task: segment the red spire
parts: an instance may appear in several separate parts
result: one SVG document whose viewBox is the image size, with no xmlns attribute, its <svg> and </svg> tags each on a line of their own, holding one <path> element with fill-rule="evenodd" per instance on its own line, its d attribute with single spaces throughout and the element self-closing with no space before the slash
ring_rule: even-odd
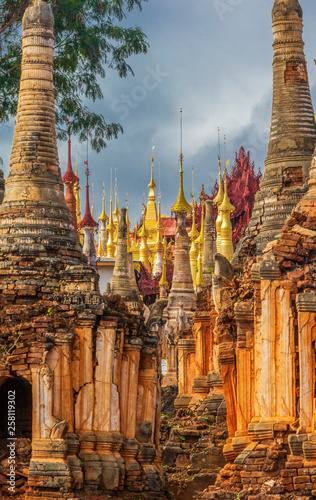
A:
<svg viewBox="0 0 316 500">
<path fill-rule="evenodd" d="M 71 153 L 71 142 L 70 135 L 69 133 L 68 148 L 68 163 L 66 172 L 62 179 L 64 183 L 69 182 L 70 182 L 74 183 L 79 182 L 79 178 L 75 175 L 72 168 Z"/>
<path fill-rule="evenodd" d="M 88 227 L 92 228 L 97 227 L 98 227 L 98 223 L 94 220 L 91 214 L 89 196 L 89 187 L 88 178 L 90 174 L 88 166 L 85 172 L 85 173 L 87 177 L 86 192 L 86 201 L 85 214 L 83 218 L 79 224 L 78 225 L 79 228 Z"/>
</svg>

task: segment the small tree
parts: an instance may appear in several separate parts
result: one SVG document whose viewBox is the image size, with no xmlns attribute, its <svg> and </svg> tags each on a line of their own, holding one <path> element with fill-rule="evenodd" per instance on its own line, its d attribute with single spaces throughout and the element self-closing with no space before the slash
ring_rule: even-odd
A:
<svg viewBox="0 0 316 500">
<path fill-rule="evenodd" d="M 117 71 L 120 77 L 126 77 L 129 72 L 134 73 L 126 60 L 132 55 L 147 52 L 148 45 L 144 34 L 140 28 L 126 28 L 119 24 L 125 19 L 127 12 L 135 8 L 141 9 L 142 3 L 148 0 L 51 0 L 55 21 L 55 42 L 54 83 L 56 95 L 56 116 L 57 134 L 59 139 L 67 139 L 64 117 L 71 117 L 72 132 L 79 135 L 79 141 L 86 140 L 86 130 L 90 131 L 92 148 L 98 151 L 106 146 L 106 141 L 116 137 L 123 131 L 121 125 L 114 123 L 108 124 L 102 115 L 91 111 L 84 101 L 103 99 L 99 78 L 105 78 L 105 68 L 112 68 Z M 29 0 L 0 0 L 0 123 L 8 121 L 10 117 L 16 115 L 19 84 L 21 72 L 21 21 L 24 13 L 29 4 Z"/>
</svg>

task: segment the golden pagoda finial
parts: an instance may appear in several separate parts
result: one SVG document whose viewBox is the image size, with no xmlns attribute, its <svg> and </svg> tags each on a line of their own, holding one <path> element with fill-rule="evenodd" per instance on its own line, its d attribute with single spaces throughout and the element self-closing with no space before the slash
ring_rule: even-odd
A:
<svg viewBox="0 0 316 500">
<path fill-rule="evenodd" d="M 159 282 L 159 286 L 162 287 L 163 287 L 167 290 L 169 286 L 168 283 L 166 273 L 166 250 L 167 246 L 166 243 L 166 239 L 164 236 L 163 245 L 163 266 L 161 278 Z M 163 297 L 160 294 L 160 298 L 163 298 L 165 297 L 165 293 Z"/>
<path fill-rule="evenodd" d="M 224 178 L 224 195 L 222 203 L 219 208 L 219 210 L 223 211 L 227 211 L 232 212 L 235 210 L 235 207 L 231 204 L 228 196 L 227 187 L 227 167 L 229 164 L 229 160 L 225 163 Z"/>
<path fill-rule="evenodd" d="M 107 258 L 113 258 L 115 257 L 115 253 L 114 234 L 115 228 L 113 220 L 112 203 L 113 203 L 112 182 L 112 166 L 110 170 L 111 172 L 111 180 L 110 201 L 110 215 L 109 222 L 107 228 L 108 233 L 107 250 Z"/>
<path fill-rule="evenodd" d="M 103 181 L 102 191 L 103 189 L 102 208 L 102 212 L 99 218 L 98 219 L 101 223 L 99 239 L 98 254 L 99 258 L 106 254 L 107 234 L 106 228 L 106 224 L 109 219 L 105 212 L 105 190 L 104 183 Z"/>
<path fill-rule="evenodd" d="M 134 235 L 131 247 L 131 251 L 133 254 L 133 259 L 135 260 L 139 260 L 139 245 L 137 241 L 137 227 L 138 226 L 134 225 Z"/>
<path fill-rule="evenodd" d="M 183 184 L 183 159 L 184 159 L 182 151 L 182 109 L 180 109 L 180 158 L 179 156 L 180 164 L 180 181 L 179 192 L 178 197 L 176 202 L 171 208 L 171 212 L 175 213 L 178 212 L 187 212 L 191 213 L 192 209 L 190 205 L 186 200 L 184 193 Z"/>
<path fill-rule="evenodd" d="M 130 252 L 131 252 L 130 237 L 130 222 L 128 212 L 129 203 L 128 202 L 128 193 L 126 193 L 127 198 L 126 199 L 126 215 L 127 233 L 127 251 Z"/>
<path fill-rule="evenodd" d="M 146 207 L 143 203 L 143 222 L 139 235 L 141 239 L 141 243 L 139 253 L 139 259 L 147 270 L 149 272 L 151 272 L 151 268 L 149 260 L 149 255 L 150 251 L 148 247 L 147 241 L 148 235 L 149 234 L 146 229 Z"/>
<path fill-rule="evenodd" d="M 230 219 L 230 214 L 234 211 L 234 207 L 231 203 L 228 196 L 227 187 L 227 167 L 229 163 L 229 159 L 225 164 L 224 183 L 224 196 L 223 201 L 219 208 L 222 215 L 221 234 L 221 245 L 219 253 L 225 256 L 227 260 L 231 261 L 233 257 L 234 251 L 232 239 L 232 227 Z"/>
<path fill-rule="evenodd" d="M 189 233 L 188 234 L 191 240 L 191 242 L 196 239 L 199 238 L 200 234 L 198 230 L 196 225 L 195 212 L 195 201 L 193 197 L 192 198 L 193 202 L 192 217 L 192 227 Z"/>
<path fill-rule="evenodd" d="M 118 207 L 118 197 L 117 178 L 117 168 L 115 168 L 115 207 L 113 212 L 114 218 L 114 222 L 115 226 L 118 226 L 119 222 L 119 215 L 120 213 Z"/>
<path fill-rule="evenodd" d="M 220 157 L 220 156 L 218 156 L 219 175 L 219 187 L 218 192 L 215 198 L 213 199 L 213 203 L 217 205 L 218 208 L 221 203 L 222 203 L 224 195 L 222 184 L 221 162 Z"/>
<path fill-rule="evenodd" d="M 204 226 L 204 222 L 205 202 L 202 196 L 201 198 L 200 196 L 202 208 L 201 209 L 201 230 L 200 235 L 198 239 L 198 243 L 202 246 L 202 251 L 203 253 L 204 241 L 204 237 L 205 233 Z"/>
<path fill-rule="evenodd" d="M 106 222 L 108 222 L 109 218 L 106 214 L 105 211 L 105 192 L 104 181 L 102 187 L 103 191 L 102 206 L 102 212 L 98 220 L 102 221 L 103 219 Z"/>
<path fill-rule="evenodd" d="M 197 265 L 198 269 L 196 280 L 196 285 L 197 291 L 200 291 L 201 289 L 204 285 L 203 275 L 202 266 L 203 262 L 202 255 L 202 245 L 200 241 L 199 246 L 199 253 L 197 261 Z"/>
<path fill-rule="evenodd" d="M 148 187 L 150 190 L 148 197 L 149 200 L 154 201 L 156 200 L 155 191 L 156 185 L 154 181 L 154 157 L 153 153 L 155 148 L 155 146 L 152 147 L 151 167 L 151 179 L 149 185 L 148 183 Z"/>
</svg>

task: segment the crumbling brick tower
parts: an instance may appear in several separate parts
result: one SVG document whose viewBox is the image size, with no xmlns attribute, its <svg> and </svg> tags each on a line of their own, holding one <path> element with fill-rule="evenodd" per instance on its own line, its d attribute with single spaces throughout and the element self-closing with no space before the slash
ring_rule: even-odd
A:
<svg viewBox="0 0 316 500">
<path fill-rule="evenodd" d="M 248 234 L 251 238 L 255 237 L 256 249 L 259 254 L 264 249 L 267 243 L 280 233 L 286 219 L 291 213 L 307 188 L 308 171 L 313 153 L 316 136 L 316 129 L 308 79 L 306 62 L 304 53 L 302 9 L 298 0 L 276 0 L 272 12 L 274 42 L 273 73 L 273 96 L 271 126 L 267 157 L 265 161 L 265 170 L 263 179 L 260 184 L 260 189 L 256 196 L 253 214 L 249 224 Z"/>
<path fill-rule="evenodd" d="M 8 423 L 8 391 L 15 395 L 15 428 L 10 436 L 15 438 L 16 468 L 18 472 L 19 438 L 31 438 L 32 449 L 26 490 L 14 492 L 25 493 L 27 499 L 61 498 L 74 490 L 79 498 L 81 486 L 92 489 L 146 491 L 148 498 L 159 498 L 162 485 L 157 449 L 159 409 L 157 366 L 157 333 L 146 331 L 138 304 L 134 302 L 123 302 L 119 296 L 103 299 L 99 293 L 97 272 L 87 264 L 75 232 L 73 219 L 65 202 L 56 143 L 53 70 L 54 21 L 50 5 L 42 0 L 36 0 L 25 12 L 23 20 L 23 42 L 22 69 L 18 109 L 9 176 L 6 182 L 5 196 L 0 208 L 0 341 L 1 347 L 0 370 L 0 445 L 7 451 Z M 10 485 L 4 484 L 0 491 L 0 497 L 6 493 Z"/>
</svg>

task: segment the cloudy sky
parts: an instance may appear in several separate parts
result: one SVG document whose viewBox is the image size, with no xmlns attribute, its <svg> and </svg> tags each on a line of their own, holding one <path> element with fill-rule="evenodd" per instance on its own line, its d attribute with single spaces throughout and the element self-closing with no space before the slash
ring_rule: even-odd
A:
<svg viewBox="0 0 316 500">
<path fill-rule="evenodd" d="M 129 13 L 126 25 L 139 25 L 147 35 L 150 47 L 147 55 L 134 56 L 130 61 L 136 76 L 122 79 L 109 70 L 102 84 L 104 100 L 96 106 L 109 122 L 120 122 L 125 133 L 110 143 L 103 152 L 90 154 L 91 178 L 94 182 L 95 216 L 101 214 L 102 182 L 106 184 L 107 214 L 109 201 L 110 166 L 117 169 L 119 205 L 123 205 L 128 194 L 132 225 L 141 216 L 141 202 L 147 200 L 151 161 L 151 148 L 155 144 L 155 179 L 158 187 L 159 165 L 160 169 L 163 214 L 170 214 L 170 207 L 177 198 L 179 179 L 179 108 L 183 107 L 183 145 L 186 195 L 188 199 L 191 189 L 191 167 L 195 169 L 195 194 L 204 182 L 206 191 L 210 191 L 217 175 L 217 126 L 227 138 L 227 156 L 233 164 L 235 153 L 242 144 L 249 151 L 257 167 L 263 169 L 268 140 L 272 95 L 272 47 L 271 12 L 274 0 L 148 0 L 141 12 Z M 316 0 L 301 0 L 304 16 L 304 42 L 313 101 L 316 102 L 316 67 L 314 63 L 316 56 Z M 7 176 L 14 124 L 1 127 L 1 156 L 4 160 L 4 171 Z M 85 145 L 78 144 L 79 171 L 82 187 L 84 182 Z M 62 173 L 66 168 L 66 144 L 60 143 L 59 150 Z"/>
</svg>

